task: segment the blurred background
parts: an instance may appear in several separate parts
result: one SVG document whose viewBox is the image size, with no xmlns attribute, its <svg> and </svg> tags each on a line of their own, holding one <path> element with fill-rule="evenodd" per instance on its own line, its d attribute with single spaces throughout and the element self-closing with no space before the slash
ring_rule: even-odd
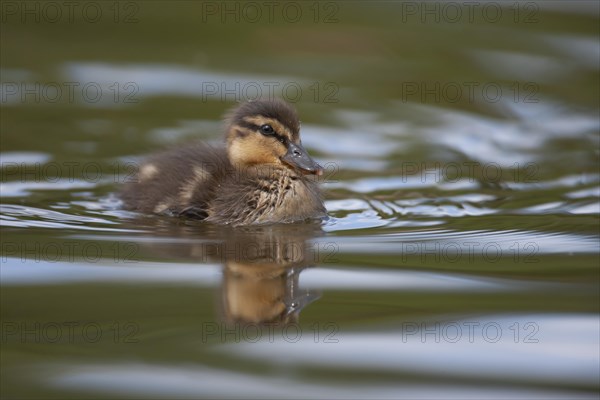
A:
<svg viewBox="0 0 600 400">
<path fill-rule="evenodd" d="M 1 2 L 0 42 L 0 176 L 2 255 L 0 272 L 2 340 L 0 389 L 6 398 L 483 398 L 597 398 L 599 387 L 599 130 L 600 7 L 597 1 L 430 2 L 392 1 L 306 1 L 298 2 L 143 1 Z M 138 215 L 122 210 L 117 194 L 146 154 L 198 139 L 220 144 L 222 113 L 239 102 L 259 97 L 282 97 L 299 109 L 304 146 L 327 169 L 323 179 L 329 219 L 321 224 L 229 230 L 193 221 Z"/>
</svg>

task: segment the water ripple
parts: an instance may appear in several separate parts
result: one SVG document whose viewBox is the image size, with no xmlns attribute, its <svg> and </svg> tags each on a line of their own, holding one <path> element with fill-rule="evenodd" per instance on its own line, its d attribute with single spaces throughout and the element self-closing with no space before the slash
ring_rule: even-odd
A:
<svg viewBox="0 0 600 400">
<path fill-rule="evenodd" d="M 119 228 L 114 228 L 91 226 L 89 224 L 116 225 L 120 223 L 102 218 L 71 214 L 28 206 L 8 204 L 0 204 L 0 225 L 7 227 L 32 227 L 56 229 L 70 229 L 100 231 L 127 232 L 138 232 L 138 230 L 134 230 Z"/>
</svg>

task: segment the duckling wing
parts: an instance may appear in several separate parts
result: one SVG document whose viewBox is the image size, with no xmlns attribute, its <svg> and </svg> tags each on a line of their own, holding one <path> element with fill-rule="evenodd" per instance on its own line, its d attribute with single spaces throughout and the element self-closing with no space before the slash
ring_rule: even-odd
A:
<svg viewBox="0 0 600 400">
<path fill-rule="evenodd" d="M 150 157 L 140 165 L 136 178 L 126 184 L 121 191 L 121 196 L 126 208 L 141 212 L 184 216 L 201 219 L 206 218 L 208 206 L 220 181 L 225 177 L 231 168 L 225 150 L 221 148 L 215 148 L 203 143 L 197 143 L 184 147 L 176 148 Z"/>
</svg>

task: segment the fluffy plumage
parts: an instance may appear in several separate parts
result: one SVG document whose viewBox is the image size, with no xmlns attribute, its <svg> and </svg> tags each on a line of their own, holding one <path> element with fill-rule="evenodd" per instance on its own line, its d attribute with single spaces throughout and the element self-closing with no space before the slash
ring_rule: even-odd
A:
<svg viewBox="0 0 600 400">
<path fill-rule="evenodd" d="M 290 222 L 324 217 L 326 213 L 317 184 L 308 174 L 321 174 L 323 169 L 309 157 L 300 142 L 300 124 L 295 110 L 282 100 L 246 102 L 229 113 L 226 120 L 226 148 L 216 148 L 200 143 L 170 150 L 147 159 L 140 167 L 136 180 L 125 186 L 121 196 L 127 208 L 146 213 L 163 214 L 201 219 L 219 224 L 242 225 Z"/>
</svg>

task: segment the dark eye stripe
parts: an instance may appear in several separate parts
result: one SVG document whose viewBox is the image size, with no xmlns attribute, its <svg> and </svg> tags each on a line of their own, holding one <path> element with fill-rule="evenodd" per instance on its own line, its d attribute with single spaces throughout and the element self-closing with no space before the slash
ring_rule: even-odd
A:
<svg viewBox="0 0 600 400">
<path fill-rule="evenodd" d="M 261 132 L 260 131 L 260 126 L 255 124 L 244 121 L 242 121 L 237 124 L 241 127 L 255 131 Z M 273 127 L 274 131 L 274 134 L 268 136 L 276 138 L 279 141 L 287 146 L 288 140 L 286 136 L 278 134 Z"/>
</svg>

